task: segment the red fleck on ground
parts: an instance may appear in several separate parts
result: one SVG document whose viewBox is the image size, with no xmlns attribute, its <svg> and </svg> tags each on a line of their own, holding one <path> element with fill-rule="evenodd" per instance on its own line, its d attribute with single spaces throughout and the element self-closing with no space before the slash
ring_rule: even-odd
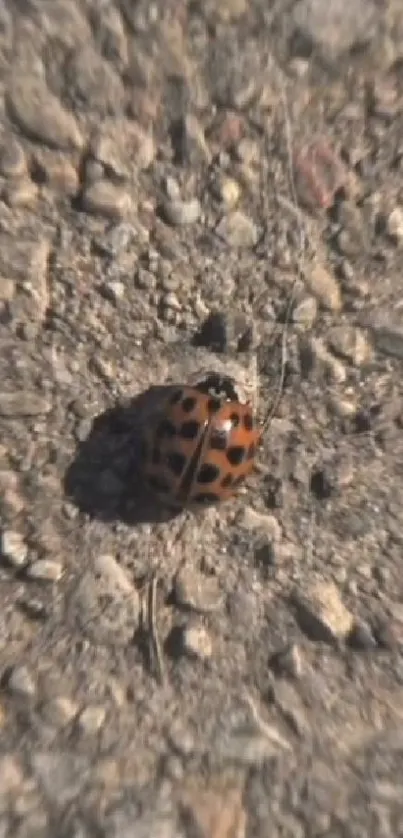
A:
<svg viewBox="0 0 403 838">
<path fill-rule="evenodd" d="M 328 209 L 333 205 L 335 194 L 345 183 L 347 179 L 347 170 L 336 151 L 325 137 L 319 137 L 296 151 L 294 155 L 294 165 L 296 186 L 299 199 L 306 205 L 313 209 L 317 207 Z"/>
</svg>

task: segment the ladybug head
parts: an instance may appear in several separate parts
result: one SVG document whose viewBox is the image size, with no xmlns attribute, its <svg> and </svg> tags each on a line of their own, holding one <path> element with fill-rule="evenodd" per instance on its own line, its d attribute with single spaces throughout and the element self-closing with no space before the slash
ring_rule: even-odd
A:
<svg viewBox="0 0 403 838">
<path fill-rule="evenodd" d="M 235 388 L 235 381 L 229 376 L 213 372 L 209 372 L 202 381 L 195 384 L 195 389 L 201 392 L 212 396 L 219 399 L 223 402 L 228 401 L 235 402 L 239 402 L 239 396 Z"/>
</svg>

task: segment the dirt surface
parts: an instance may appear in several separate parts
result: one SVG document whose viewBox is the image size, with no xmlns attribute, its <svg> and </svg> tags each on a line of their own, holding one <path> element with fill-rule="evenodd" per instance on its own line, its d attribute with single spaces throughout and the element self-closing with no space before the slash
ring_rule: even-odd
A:
<svg viewBox="0 0 403 838">
<path fill-rule="evenodd" d="M 395 838 L 403 833 L 403 379 L 403 19 L 400 0 L 227 0 L 199 2 L 180 0 L 1 0 L 0 7 L 1 126 L 0 157 L 0 446 L 1 528 L 0 601 L 0 838 L 316 838 Z M 259 418 L 273 411 L 259 459 L 259 471 L 235 500 L 197 515 L 170 515 L 143 491 L 139 445 L 150 386 L 186 380 L 191 370 L 207 367 L 235 371 L 258 399 Z"/>
</svg>

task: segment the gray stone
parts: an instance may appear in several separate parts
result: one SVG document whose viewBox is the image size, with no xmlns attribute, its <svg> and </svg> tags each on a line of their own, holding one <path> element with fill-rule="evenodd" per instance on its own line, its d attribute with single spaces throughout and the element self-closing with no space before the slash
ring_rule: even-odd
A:
<svg viewBox="0 0 403 838">
<path fill-rule="evenodd" d="M 299 38 L 308 43 L 311 48 L 315 47 L 320 49 L 323 57 L 327 60 L 334 60 L 343 52 L 355 47 L 369 42 L 374 32 L 374 26 L 376 19 L 376 8 L 372 0 L 351 0 L 347 3 L 343 0 L 334 0 L 330 3 L 325 0 L 301 0 L 296 5 L 293 12 L 293 18 Z"/>
<path fill-rule="evenodd" d="M 331 348 L 340 355 L 346 358 L 353 364 L 357 366 L 361 366 L 365 363 L 370 361 L 372 353 L 371 347 L 363 331 L 353 326 L 343 325 L 333 327 L 328 334 L 327 341 Z"/>
<path fill-rule="evenodd" d="M 182 647 L 184 652 L 191 657 L 196 657 L 202 659 L 207 659 L 212 656 L 213 650 L 212 639 L 206 627 L 202 624 L 192 623 L 183 630 L 182 639 Z"/>
<path fill-rule="evenodd" d="M 303 631 L 314 640 L 332 642 L 340 638 L 345 638 L 351 631 L 353 624 L 353 616 L 343 604 L 338 590 L 335 584 L 318 580 L 314 582 L 304 590 L 296 590 L 292 598 L 293 604 L 296 610 L 299 623 Z"/>
<path fill-rule="evenodd" d="M 103 115 L 116 114 L 123 108 L 124 90 L 121 79 L 114 69 L 113 65 L 102 58 L 90 41 L 71 53 L 65 65 L 63 74 L 65 83 L 64 92 L 72 107 L 76 106 L 77 101 L 89 112 L 94 111 Z"/>
<path fill-rule="evenodd" d="M 16 139 L 9 135 L 0 150 L 0 173 L 6 177 L 21 177 L 27 173 L 27 163 L 25 155 L 21 145 Z"/>
<path fill-rule="evenodd" d="M 39 328 L 42 324 L 49 306 L 50 301 L 48 279 L 48 266 L 50 250 L 50 245 L 48 239 L 39 237 L 37 241 L 25 240 L 12 241 L 8 236 L 1 236 L 0 241 L 0 275 L 13 280 L 16 286 L 16 292 L 10 308 L 13 321 L 33 322 Z"/>
<path fill-rule="evenodd" d="M 0 392 L 0 415 L 6 417 L 26 416 L 24 417 L 45 415 L 51 411 L 52 403 L 48 397 L 38 393 L 22 391 L 16 392 Z"/>
<path fill-rule="evenodd" d="M 118 564 L 112 555 L 100 555 L 95 559 L 91 570 L 86 571 L 79 585 L 75 595 L 74 606 L 77 621 L 83 633 L 90 636 L 96 643 L 126 646 L 132 639 L 138 624 L 139 612 L 139 598 L 137 593 L 124 569 Z"/>
<path fill-rule="evenodd" d="M 181 200 L 179 199 L 167 200 L 165 201 L 163 207 L 163 214 L 169 223 L 175 226 L 181 226 L 193 224 L 200 219 L 201 211 L 201 206 L 199 201 L 195 198 L 188 201 Z"/>
<path fill-rule="evenodd" d="M 106 715 L 106 711 L 104 707 L 96 706 L 87 706 L 80 714 L 77 720 L 78 729 L 85 735 L 93 735 L 99 732 L 104 723 Z"/>
<path fill-rule="evenodd" d="M 32 769 L 46 797 L 59 806 L 63 806 L 76 799 L 85 780 L 88 764 L 86 759 L 72 753 L 59 752 L 33 751 L 31 758 Z"/>
<path fill-rule="evenodd" d="M 236 210 L 223 217 L 216 227 L 216 234 L 225 241 L 227 245 L 235 249 L 251 248 L 256 245 L 258 237 L 258 232 L 253 220 L 240 211 Z"/>
<path fill-rule="evenodd" d="M 176 602 L 183 607 L 204 613 L 216 610 L 222 602 L 222 596 L 219 589 L 217 577 L 213 576 L 205 576 L 187 564 L 179 573 L 175 578 L 174 589 Z"/>
<path fill-rule="evenodd" d="M 294 308 L 292 314 L 292 320 L 300 329 L 310 329 L 315 321 L 317 314 L 317 302 L 314 296 L 305 296 Z"/>
<path fill-rule="evenodd" d="M 82 203 L 83 209 L 89 213 L 102 216 L 116 220 L 121 220 L 132 208 L 132 200 L 128 191 L 105 180 L 99 180 L 87 187 L 82 194 Z"/>
<path fill-rule="evenodd" d="M 1 532 L 0 547 L 0 555 L 16 567 L 21 567 L 26 563 L 28 555 L 28 548 L 22 535 L 15 531 L 6 529 Z"/>
<path fill-rule="evenodd" d="M 8 688 L 12 693 L 20 695 L 27 698 L 33 698 L 36 694 L 37 687 L 35 679 L 27 667 L 23 665 L 13 668 L 10 674 L 7 682 Z"/>
<path fill-rule="evenodd" d="M 56 582 L 60 580 L 63 574 L 63 565 L 59 562 L 49 559 L 39 559 L 30 565 L 27 570 L 27 576 L 33 580 L 40 581 Z"/>
<path fill-rule="evenodd" d="M 42 142 L 52 147 L 62 149 L 80 149 L 83 144 L 83 139 L 73 114 L 66 111 L 55 96 L 49 91 L 41 79 L 35 76 L 23 76 L 14 78 L 7 96 L 7 102 L 11 116 L 25 134 L 31 139 Z"/>
<path fill-rule="evenodd" d="M 340 310 L 342 304 L 340 288 L 339 284 L 335 277 L 330 273 L 324 265 L 317 263 L 308 269 L 305 276 L 305 283 L 310 292 L 315 296 L 322 306 L 331 311 L 336 311 Z"/>
<path fill-rule="evenodd" d="M 403 241 L 403 208 L 399 206 L 396 206 L 389 215 L 387 219 L 387 231 L 389 235 L 400 245 Z"/>
</svg>

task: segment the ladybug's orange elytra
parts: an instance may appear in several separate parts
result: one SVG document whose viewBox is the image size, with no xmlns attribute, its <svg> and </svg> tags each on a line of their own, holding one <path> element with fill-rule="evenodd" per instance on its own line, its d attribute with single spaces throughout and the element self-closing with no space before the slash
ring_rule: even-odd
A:
<svg viewBox="0 0 403 838">
<path fill-rule="evenodd" d="M 250 402 L 243 403 L 239 400 L 232 378 L 211 372 L 197 384 L 172 386 L 161 408 L 145 434 L 145 449 L 144 476 L 149 487 L 164 501 L 174 506 L 184 508 L 209 506 L 228 499 L 234 495 L 238 487 L 254 469 L 256 452 L 261 436 L 261 431 L 257 425 Z"/>
</svg>

